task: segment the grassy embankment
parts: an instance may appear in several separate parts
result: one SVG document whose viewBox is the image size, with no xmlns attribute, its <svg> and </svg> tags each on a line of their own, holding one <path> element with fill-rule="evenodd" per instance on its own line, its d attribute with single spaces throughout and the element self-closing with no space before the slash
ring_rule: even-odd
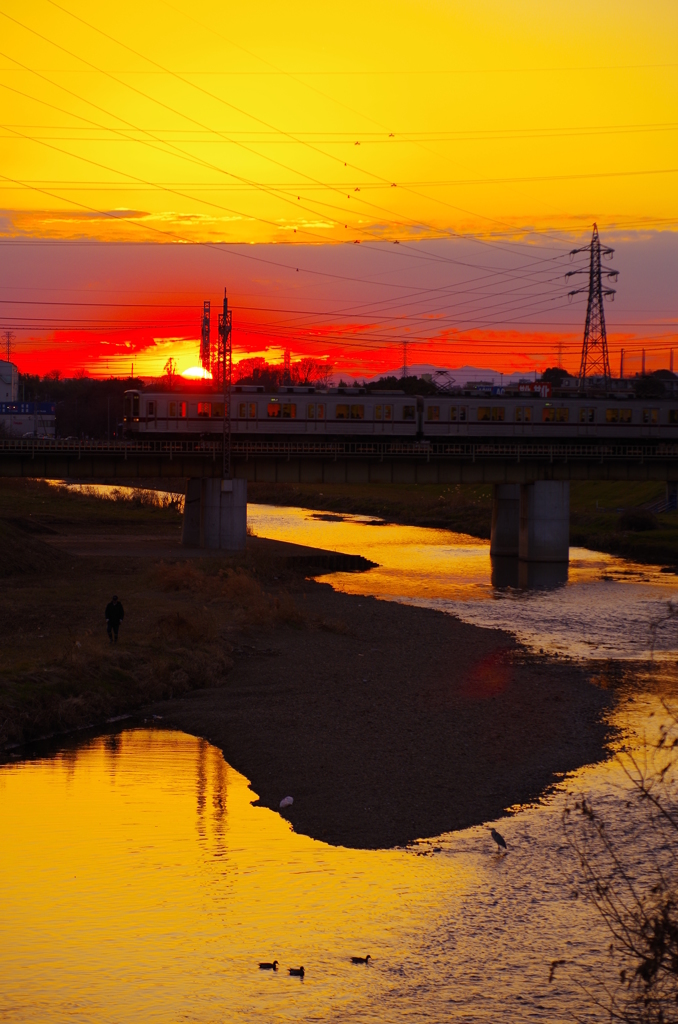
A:
<svg viewBox="0 0 678 1024">
<path fill-rule="evenodd" d="M 106 550 L 111 536 L 155 535 L 158 531 L 179 537 L 180 513 L 173 506 L 159 507 L 141 499 L 111 501 L 57 489 L 42 482 L 4 480 L 0 482 L 0 536 L 2 543 L 0 610 L 0 634 L 3 656 L 0 666 L 0 747 L 57 731 L 80 727 L 131 711 L 145 703 L 224 683 L 244 632 L 253 627 L 302 626 L 305 621 L 291 597 L 275 582 L 272 594 L 267 582 L 281 573 L 280 564 L 252 553 L 236 558 L 215 558 L 169 563 L 150 558 L 125 557 Z M 104 609 L 115 591 L 126 609 L 118 646 L 112 646 L 105 633 Z M 101 555 L 82 558 L 62 544 L 66 537 L 101 538 Z"/>
<path fill-rule="evenodd" d="M 378 516 L 392 522 L 448 529 L 490 539 L 492 488 L 488 486 L 453 485 L 285 485 L 249 484 L 249 501 L 285 505 L 292 505 L 335 512 Z M 678 566 L 678 513 L 630 515 L 624 512 L 664 497 L 665 484 L 587 483 L 571 483 L 571 544 L 611 553 L 642 562 Z"/>
</svg>

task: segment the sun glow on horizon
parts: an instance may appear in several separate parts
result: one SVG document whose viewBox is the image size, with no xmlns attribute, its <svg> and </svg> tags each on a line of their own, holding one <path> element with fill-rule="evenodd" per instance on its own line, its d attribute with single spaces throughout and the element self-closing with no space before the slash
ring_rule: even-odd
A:
<svg viewBox="0 0 678 1024">
<path fill-rule="evenodd" d="M 212 380 L 213 376 L 211 372 L 200 366 L 193 366 L 181 372 L 180 376 L 186 379 L 193 380 Z"/>
</svg>

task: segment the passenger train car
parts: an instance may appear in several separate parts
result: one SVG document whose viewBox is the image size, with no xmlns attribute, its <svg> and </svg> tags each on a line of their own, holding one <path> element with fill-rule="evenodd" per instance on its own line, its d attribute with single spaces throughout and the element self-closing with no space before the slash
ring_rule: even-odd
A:
<svg viewBox="0 0 678 1024">
<path fill-rule="evenodd" d="M 262 388 L 235 385 L 232 391 L 230 425 L 233 438 L 255 440 L 310 439 L 421 440 L 470 439 L 500 441 L 521 440 L 594 440 L 655 439 L 678 441 L 678 397 L 655 399 L 620 396 L 596 397 L 582 396 L 551 397 L 545 387 L 523 392 L 485 394 L 448 392 L 426 397 L 410 396 L 398 391 L 370 391 L 358 388 L 320 390 L 304 387 L 281 388 L 271 393 Z M 222 435 L 225 400 L 215 391 L 195 392 L 127 391 L 124 400 L 124 426 L 127 437 L 139 439 L 192 439 Z"/>
</svg>

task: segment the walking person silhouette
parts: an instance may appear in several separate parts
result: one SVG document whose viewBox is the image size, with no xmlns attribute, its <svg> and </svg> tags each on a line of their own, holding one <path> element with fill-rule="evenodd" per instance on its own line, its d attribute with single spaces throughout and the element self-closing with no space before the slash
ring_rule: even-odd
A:
<svg viewBox="0 0 678 1024">
<path fill-rule="evenodd" d="M 120 624 L 124 618 L 124 609 L 116 594 L 105 608 L 105 615 L 109 640 L 113 642 L 118 640 L 118 632 Z"/>
</svg>

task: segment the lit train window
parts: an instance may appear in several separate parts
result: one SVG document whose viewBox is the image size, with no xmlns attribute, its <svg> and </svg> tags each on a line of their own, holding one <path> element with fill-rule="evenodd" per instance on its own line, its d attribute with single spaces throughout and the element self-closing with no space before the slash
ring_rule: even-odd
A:
<svg viewBox="0 0 678 1024">
<path fill-rule="evenodd" d="M 678 424 L 678 409 L 670 409 L 669 412 L 669 423 Z"/>
<path fill-rule="evenodd" d="M 457 419 L 457 407 L 455 406 L 451 406 L 450 411 L 450 420 L 454 423 Z"/>
<path fill-rule="evenodd" d="M 336 409 L 336 419 L 349 419 L 349 406 L 346 404 L 337 404 Z"/>
<path fill-rule="evenodd" d="M 415 421 L 415 405 L 408 405 L 403 407 L 403 420 L 408 420 Z"/>
<path fill-rule="evenodd" d="M 647 408 L 643 410 L 642 416 L 644 424 L 658 424 L 658 409 L 654 408 Z"/>
<path fill-rule="evenodd" d="M 467 407 L 459 407 L 459 421 L 464 423 L 467 419 Z"/>
<path fill-rule="evenodd" d="M 238 414 L 240 418 L 246 418 L 247 412 L 247 403 L 239 403 L 238 410 Z"/>
<path fill-rule="evenodd" d="M 624 408 L 619 410 L 619 421 L 622 423 L 632 423 L 632 409 L 628 408 Z"/>
<path fill-rule="evenodd" d="M 555 408 L 551 406 L 545 406 L 542 410 L 542 422 L 547 423 L 555 422 Z"/>
<path fill-rule="evenodd" d="M 591 423 L 595 422 L 595 407 L 580 407 L 580 414 L 579 418 L 581 423 Z"/>
<path fill-rule="evenodd" d="M 427 411 L 427 421 L 439 421 L 440 417 L 440 406 L 428 406 Z"/>
<path fill-rule="evenodd" d="M 307 407 L 307 419 L 315 419 L 315 404 L 309 404 Z"/>
<path fill-rule="evenodd" d="M 515 407 L 515 421 L 520 424 L 523 420 L 523 407 Z"/>
<path fill-rule="evenodd" d="M 212 403 L 212 418 L 223 418 L 224 414 L 224 402 L 218 403 Z"/>
<path fill-rule="evenodd" d="M 296 418 L 296 404 L 286 403 L 282 407 L 282 418 Z"/>
<path fill-rule="evenodd" d="M 177 402 L 169 402 L 168 409 L 168 415 L 172 418 L 176 417 L 177 413 Z"/>
<path fill-rule="evenodd" d="M 182 401 L 178 403 L 178 413 L 179 417 L 183 418 L 187 418 L 187 403 Z"/>
<path fill-rule="evenodd" d="M 556 421 L 561 423 L 569 421 L 569 408 L 557 408 L 556 411 Z"/>
<path fill-rule="evenodd" d="M 618 409 L 612 409 L 608 408 L 606 411 L 606 423 L 617 423 L 619 418 L 618 413 Z"/>
<path fill-rule="evenodd" d="M 248 408 L 248 414 L 249 418 L 257 419 L 257 407 L 256 403 L 249 403 Z"/>
<path fill-rule="evenodd" d="M 382 420 L 383 416 L 383 405 L 375 405 L 375 420 Z"/>
<path fill-rule="evenodd" d="M 478 407 L 477 417 L 478 421 L 491 421 L 491 407 Z"/>
<path fill-rule="evenodd" d="M 384 406 L 384 421 L 391 421 L 393 418 L 393 406 L 389 404 Z"/>
<path fill-rule="evenodd" d="M 209 402 L 197 402 L 197 415 L 200 417 L 211 417 L 212 411 L 212 404 Z"/>
<path fill-rule="evenodd" d="M 277 418 L 281 417 L 281 407 L 278 399 L 273 399 L 268 403 L 267 410 L 268 417 Z"/>
<path fill-rule="evenodd" d="M 325 408 L 324 404 L 317 404 L 317 419 L 325 419 Z"/>
<path fill-rule="evenodd" d="M 353 420 L 364 420 L 364 405 L 355 404 L 350 406 L 350 418 Z"/>
<path fill-rule="evenodd" d="M 505 418 L 505 411 L 504 407 L 492 406 L 492 415 L 491 417 L 493 421 L 498 421 L 503 422 Z"/>
</svg>

